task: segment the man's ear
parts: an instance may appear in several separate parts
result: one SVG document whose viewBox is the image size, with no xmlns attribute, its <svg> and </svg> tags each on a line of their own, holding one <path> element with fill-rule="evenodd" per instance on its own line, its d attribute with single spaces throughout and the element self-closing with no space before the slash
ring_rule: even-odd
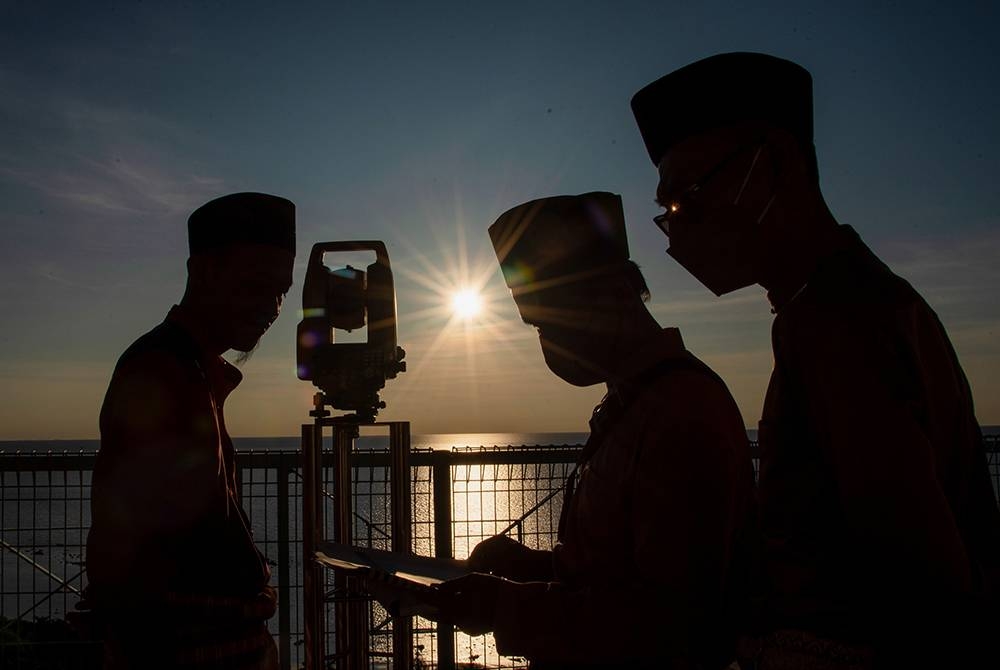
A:
<svg viewBox="0 0 1000 670">
<path fill-rule="evenodd" d="M 772 128 L 767 131 L 767 147 L 771 152 L 772 168 L 775 173 L 788 173 L 793 171 L 798 173 L 807 180 L 816 180 L 816 162 L 815 149 L 813 145 L 805 145 L 797 138 L 784 129 Z"/>
<path fill-rule="evenodd" d="M 188 284 L 193 287 L 198 289 L 202 289 L 211 284 L 214 274 L 214 269 L 212 259 L 208 254 L 197 254 L 189 257 L 187 261 L 188 280 Z"/>
</svg>

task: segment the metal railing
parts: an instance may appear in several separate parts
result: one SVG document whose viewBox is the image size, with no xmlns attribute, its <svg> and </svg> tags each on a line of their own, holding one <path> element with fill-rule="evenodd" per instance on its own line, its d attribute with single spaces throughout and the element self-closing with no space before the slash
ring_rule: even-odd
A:
<svg viewBox="0 0 1000 670">
<path fill-rule="evenodd" d="M 84 561 L 87 531 L 90 524 L 90 487 L 96 452 L 14 453 L 0 454 L 0 647 L 20 642 L 13 633 L 30 621 L 59 622 L 73 611 L 85 583 Z M 442 451 L 414 450 L 410 458 L 413 550 L 424 555 L 440 555 L 447 543 L 449 554 L 464 557 L 475 543 L 513 521 L 509 514 L 527 508 L 560 487 L 578 452 L 579 444 L 548 447 L 520 447 Z M 238 456 L 238 475 L 256 543 L 272 565 L 272 582 L 279 591 L 279 609 L 269 625 L 278 643 L 283 668 L 297 668 L 302 660 L 303 611 L 301 498 L 302 494 L 301 459 L 299 451 L 241 451 Z M 389 453 L 381 451 L 358 451 L 351 455 L 355 543 L 389 549 L 391 512 L 388 488 Z M 554 540 L 561 499 L 555 495 L 550 509 L 540 509 L 521 523 L 519 537 L 532 546 L 549 546 Z M 386 635 L 385 614 L 375 605 L 372 615 L 372 658 L 375 665 L 389 664 L 391 635 Z M 433 624 L 421 621 L 415 629 L 414 648 L 419 658 L 435 658 L 438 650 Z M 466 642 L 468 657 L 486 657 L 490 653 L 473 649 L 489 642 Z M 333 468 L 332 454 L 324 453 L 324 468 Z M 484 520 L 482 510 L 495 511 Z"/>
<path fill-rule="evenodd" d="M 59 622 L 74 608 L 85 582 L 83 564 L 90 517 L 89 498 L 95 452 L 0 453 L 0 648 L 20 643 L 16 635 L 28 621 Z M 511 533 L 530 547 L 549 548 L 555 540 L 562 497 L 552 494 L 560 489 L 575 460 L 579 445 L 466 449 L 444 451 L 414 450 L 410 458 L 413 549 L 420 554 L 465 557 L 478 541 L 512 526 Z M 244 499 L 257 544 L 272 564 L 272 580 L 279 592 L 279 611 L 269 624 L 278 644 L 283 668 L 297 668 L 302 661 L 301 468 L 299 451 L 245 451 L 239 453 L 238 464 Z M 389 453 L 378 451 L 358 451 L 351 456 L 355 543 L 388 549 L 391 513 L 388 495 Z M 451 642 L 457 659 L 490 667 L 520 667 L 524 661 L 499 657 L 490 637 L 470 638 L 459 633 Z M 391 635 L 387 634 L 386 616 L 377 605 L 371 608 L 371 658 L 374 666 L 390 665 Z M 434 664 L 440 656 L 434 624 L 418 619 L 414 627 L 413 645 L 418 663 Z M 1000 441 L 995 435 L 984 439 L 994 489 L 1000 491 Z"/>
</svg>

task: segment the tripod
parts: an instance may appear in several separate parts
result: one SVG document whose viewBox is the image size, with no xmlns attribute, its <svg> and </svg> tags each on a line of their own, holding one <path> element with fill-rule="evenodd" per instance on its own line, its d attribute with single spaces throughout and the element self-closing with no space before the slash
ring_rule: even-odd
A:
<svg viewBox="0 0 1000 670">
<path fill-rule="evenodd" d="M 326 540 L 327 522 L 323 503 L 326 496 L 333 497 L 332 540 L 345 544 L 353 544 L 352 521 L 353 515 L 351 455 L 362 426 L 386 426 L 389 432 L 391 535 L 391 551 L 412 554 L 409 457 L 410 447 L 410 423 L 402 421 L 376 422 L 373 417 L 351 414 L 332 417 L 326 407 L 327 399 L 322 392 L 314 396 L 313 422 L 301 425 L 303 485 L 302 499 L 305 660 L 305 670 L 326 670 L 329 666 L 342 670 L 367 670 L 369 666 L 369 610 L 371 601 L 364 579 L 334 570 L 332 591 L 327 591 L 326 568 L 316 561 L 316 552 Z M 412 617 L 396 617 L 392 627 L 393 668 L 408 669 L 412 662 Z M 335 653 L 327 654 L 326 605 L 331 602 L 334 607 L 334 631 Z M 332 468 L 333 495 L 329 496 L 324 487 L 324 467 Z M 324 431 L 332 430 L 332 451 L 324 453 Z"/>
</svg>

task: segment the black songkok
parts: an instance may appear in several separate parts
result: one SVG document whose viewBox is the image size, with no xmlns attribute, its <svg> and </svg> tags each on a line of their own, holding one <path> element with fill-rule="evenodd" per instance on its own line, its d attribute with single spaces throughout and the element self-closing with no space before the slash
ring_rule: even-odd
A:
<svg viewBox="0 0 1000 670">
<path fill-rule="evenodd" d="M 507 286 L 512 289 L 568 281 L 583 278 L 619 267 L 630 258 L 620 195 L 607 192 L 591 192 L 585 194 L 547 197 L 523 203 L 505 212 L 488 228 Z"/>
<path fill-rule="evenodd" d="M 658 165 L 666 151 L 681 140 L 713 129 L 746 121 L 762 121 L 787 130 L 807 146 L 813 143 L 812 80 L 808 71 L 793 62 L 764 54 L 737 52 L 720 54 L 697 61 L 668 74 L 644 87 L 632 97 L 631 106 L 649 155 L 654 164 Z"/>
<path fill-rule="evenodd" d="M 189 251 L 192 255 L 213 251 L 237 244 L 261 244 L 274 246 L 285 249 L 295 255 L 295 206 L 290 200 L 269 194 L 249 192 L 225 195 L 207 202 L 192 213 L 188 220 Z"/>
</svg>

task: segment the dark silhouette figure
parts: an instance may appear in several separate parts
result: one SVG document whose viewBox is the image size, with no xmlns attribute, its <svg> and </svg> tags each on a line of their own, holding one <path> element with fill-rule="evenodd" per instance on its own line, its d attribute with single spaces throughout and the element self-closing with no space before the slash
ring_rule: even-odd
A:
<svg viewBox="0 0 1000 670">
<path fill-rule="evenodd" d="M 752 622 L 745 650 L 759 668 L 924 667 L 962 667 L 995 644 L 998 579 L 1000 575 L 1000 520 L 968 383 L 943 326 L 921 296 L 874 255 L 851 227 L 837 224 L 821 194 L 813 144 L 812 81 L 808 72 L 794 63 L 762 54 L 730 53 L 703 59 L 664 76 L 636 93 L 631 104 L 650 157 L 660 172 L 656 198 L 665 211 L 654 219 L 669 239 L 668 253 L 718 296 L 755 283 L 765 287 L 775 315 L 773 326 L 774 367 L 759 428 L 760 456 L 759 496 L 763 550 L 762 607 Z"/>
<path fill-rule="evenodd" d="M 537 329 L 546 364 L 558 376 L 572 385 L 607 384 L 608 392 L 594 413 L 574 486 L 567 488 L 556 547 L 551 551 L 532 550 L 502 535 L 476 545 L 469 559 L 474 574 L 442 584 L 441 591 L 451 598 L 441 615 L 472 634 L 493 630 L 500 653 L 527 657 L 535 668 L 578 667 L 724 667 L 734 656 L 733 606 L 752 520 L 752 473 L 745 428 L 736 404 L 722 380 L 685 348 L 677 328 L 661 328 L 643 304 L 649 293 L 637 264 L 630 262 L 620 196 L 597 192 L 532 200 L 502 214 L 489 230 L 503 273 L 523 320 Z"/>
<path fill-rule="evenodd" d="M 188 222 L 190 250 L 187 287 L 180 304 L 171 308 L 164 322 L 134 342 L 120 358 L 108 388 L 100 416 L 101 444 L 93 476 L 92 521 L 86 556 L 89 581 L 85 599 L 104 626 L 106 664 L 113 668 L 205 667 L 220 668 L 276 668 L 274 641 L 264 625 L 277 606 L 268 564 L 254 544 L 235 477 L 234 448 L 225 426 L 223 404 L 243 376 L 220 356 L 229 349 L 249 353 L 279 313 L 283 297 L 290 288 L 295 248 L 294 204 L 284 198 L 258 193 L 237 193 L 212 200 L 194 212 Z"/>
</svg>

